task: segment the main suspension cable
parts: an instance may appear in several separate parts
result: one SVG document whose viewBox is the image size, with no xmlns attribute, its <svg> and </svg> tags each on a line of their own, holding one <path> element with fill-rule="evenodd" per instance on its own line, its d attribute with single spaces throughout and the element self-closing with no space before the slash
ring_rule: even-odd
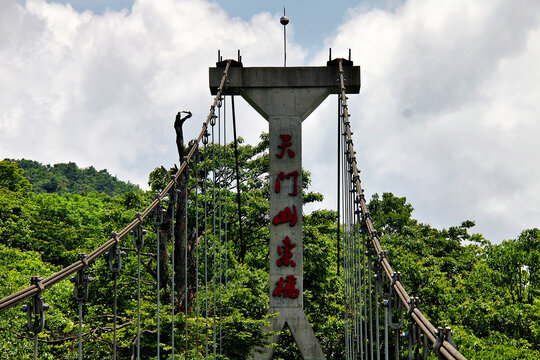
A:
<svg viewBox="0 0 540 360">
<path fill-rule="evenodd" d="M 371 245 L 376 255 L 381 259 L 380 263 L 389 280 L 394 273 L 388 259 L 384 256 L 380 256 L 383 252 L 379 238 L 370 216 L 361 183 L 354 150 L 350 126 L 342 58 L 338 59 L 340 96 L 346 137 L 346 150 L 345 152 L 350 159 L 351 171 L 350 177 L 354 184 L 359 201 L 359 209 L 362 215 L 364 224 L 371 239 Z M 436 329 L 429 321 L 418 307 L 413 307 L 409 313 L 412 320 L 417 323 L 429 340 L 433 345 L 438 344 L 441 355 L 448 359 L 454 359 L 465 360 L 465 357 L 448 341 L 440 336 L 441 332 Z M 394 277 L 391 287 L 403 305 L 404 309 L 408 311 L 411 306 L 411 299 L 404 288 L 401 280 Z"/>
</svg>

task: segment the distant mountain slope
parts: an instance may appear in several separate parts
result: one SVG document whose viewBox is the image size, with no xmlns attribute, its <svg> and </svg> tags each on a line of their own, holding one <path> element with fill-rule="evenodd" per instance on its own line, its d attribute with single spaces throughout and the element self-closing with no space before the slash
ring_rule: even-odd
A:
<svg viewBox="0 0 540 360">
<path fill-rule="evenodd" d="M 109 174 L 106 169 L 98 171 L 92 166 L 82 169 L 72 162 L 49 165 L 44 165 L 36 161 L 23 159 L 21 160 L 9 160 L 17 163 L 19 167 L 24 170 L 24 175 L 33 186 L 33 191 L 37 193 L 72 193 L 95 192 L 105 193 L 112 196 L 126 193 L 133 190 L 141 190 L 138 186 L 133 184 L 124 182 Z"/>
</svg>

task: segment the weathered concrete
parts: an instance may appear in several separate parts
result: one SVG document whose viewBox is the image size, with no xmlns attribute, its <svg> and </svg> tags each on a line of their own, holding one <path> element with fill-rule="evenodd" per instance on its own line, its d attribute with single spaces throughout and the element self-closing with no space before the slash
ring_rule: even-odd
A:
<svg viewBox="0 0 540 360">
<path fill-rule="evenodd" d="M 302 115 L 303 119 L 307 118 L 316 107 L 330 94 L 339 94 L 338 77 L 338 66 L 326 66 L 324 67 L 252 67 L 248 68 L 238 67 L 230 68 L 228 82 L 222 94 L 229 95 L 240 95 L 261 114 L 267 121 L 270 115 Z M 358 93 L 360 89 L 360 66 L 344 66 L 344 74 L 348 94 Z M 216 95 L 223 72 L 223 67 L 209 68 L 210 89 L 212 94 Z M 285 94 L 293 95 L 296 101 L 282 101 Z M 289 105 L 288 109 L 281 109 L 282 105 Z M 306 91 L 300 92 L 301 88 Z"/>
<path fill-rule="evenodd" d="M 227 85 L 223 93 L 241 95 L 249 103 L 269 122 L 270 184 L 270 285 L 269 294 L 270 300 L 269 313 L 280 313 L 271 322 L 271 330 L 281 331 L 287 323 L 304 359 L 325 359 L 324 355 L 303 310 L 303 261 L 302 214 L 302 123 L 330 93 L 338 93 L 338 66 L 329 65 L 325 67 L 250 68 L 236 67 L 231 68 Z M 348 93 L 358 93 L 360 88 L 360 68 L 353 66 L 351 62 L 344 62 L 348 65 L 344 67 Z M 214 95 L 223 74 L 223 67 L 210 68 L 210 88 Z M 270 359 L 274 351 L 272 347 L 261 349 L 262 353 L 253 354 L 255 359 Z M 277 343 L 279 336 L 274 336 L 271 341 Z M 288 261 L 284 261 L 285 252 L 289 254 Z M 286 246 L 288 240 L 294 247 Z"/>
</svg>

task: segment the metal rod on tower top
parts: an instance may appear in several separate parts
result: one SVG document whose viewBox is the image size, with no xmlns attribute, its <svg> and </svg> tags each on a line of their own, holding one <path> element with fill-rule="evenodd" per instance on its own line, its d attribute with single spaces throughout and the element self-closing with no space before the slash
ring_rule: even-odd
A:
<svg viewBox="0 0 540 360">
<path fill-rule="evenodd" d="M 283 26 L 284 32 L 284 67 L 286 67 L 286 26 L 289 22 L 289 20 L 286 16 L 285 6 L 284 8 L 284 15 L 280 18 L 280 22 Z"/>
</svg>

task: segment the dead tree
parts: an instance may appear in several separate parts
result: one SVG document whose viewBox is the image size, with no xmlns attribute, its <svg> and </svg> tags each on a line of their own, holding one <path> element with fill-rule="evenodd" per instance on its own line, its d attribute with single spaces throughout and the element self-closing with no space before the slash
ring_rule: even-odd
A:
<svg viewBox="0 0 540 360">
<path fill-rule="evenodd" d="M 178 284 L 177 290 L 178 298 L 180 299 L 181 307 L 185 306 L 185 301 L 186 286 L 188 291 L 187 307 L 190 307 L 192 298 L 191 294 L 196 285 L 194 253 L 197 241 L 195 234 L 195 230 L 188 232 L 186 228 L 187 208 L 187 199 L 189 191 L 188 185 L 190 176 L 188 163 L 178 180 L 177 187 L 179 192 L 177 197 L 174 234 L 174 250 L 175 264 L 174 273 L 175 283 Z M 192 116 L 191 112 L 182 111 L 177 114 L 174 125 L 176 133 L 176 142 L 181 167 L 186 159 L 186 155 L 194 144 L 193 142 L 186 148 L 184 144 L 182 127 L 185 121 Z M 186 267 L 188 271 L 186 275 Z"/>
</svg>

